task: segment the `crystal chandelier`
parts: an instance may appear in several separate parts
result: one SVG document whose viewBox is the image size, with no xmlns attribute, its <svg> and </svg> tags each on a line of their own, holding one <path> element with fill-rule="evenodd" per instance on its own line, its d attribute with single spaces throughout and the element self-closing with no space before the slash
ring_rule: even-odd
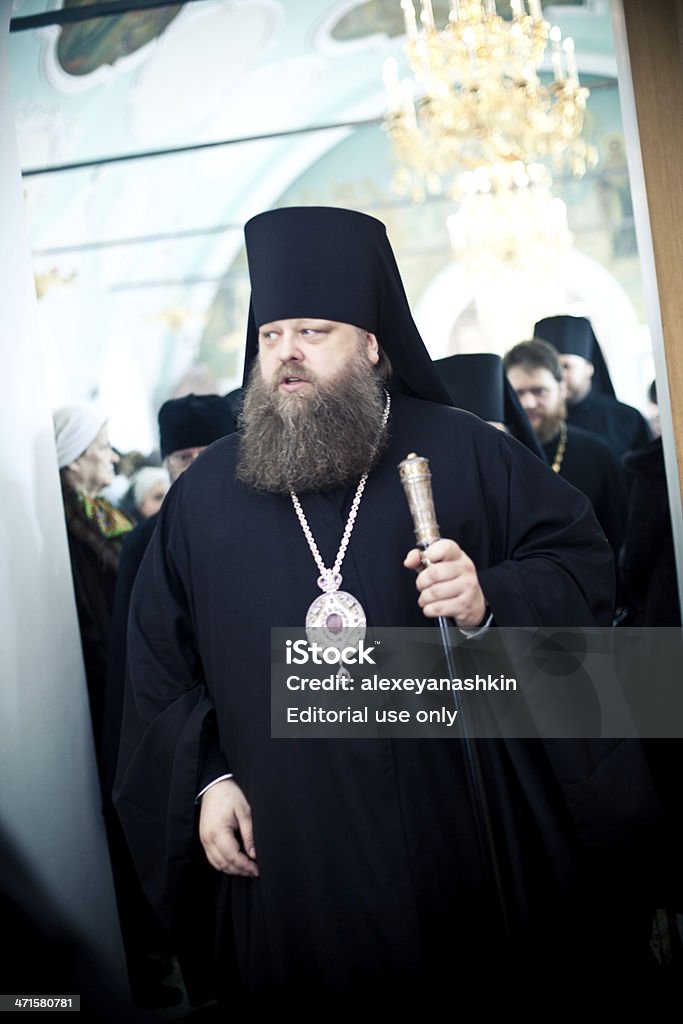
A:
<svg viewBox="0 0 683 1024">
<path fill-rule="evenodd" d="M 540 160 L 547 159 L 555 168 L 567 166 L 577 178 L 597 162 L 596 150 L 581 138 L 588 89 L 579 85 L 573 42 L 569 37 L 562 42 L 560 30 L 544 21 L 539 0 L 510 0 L 512 19 L 508 21 L 497 14 L 495 0 L 450 0 L 449 22 L 441 32 L 436 29 L 431 0 L 422 0 L 419 28 L 413 0 L 401 0 L 407 33 L 406 53 L 418 87 L 408 80 L 400 81 L 395 60 L 385 62 L 384 79 L 389 103 L 384 125 L 392 141 L 399 166 L 393 184 L 395 191 L 419 202 L 428 194 L 445 194 L 450 198 L 537 186 L 550 187 L 552 174 Z M 537 73 L 549 41 L 552 47 L 551 57 L 554 79 L 548 86 L 541 84 Z"/>
<path fill-rule="evenodd" d="M 463 198 L 459 204 L 457 212 L 446 218 L 452 249 L 457 261 L 468 269 L 472 274 L 492 280 L 492 275 L 502 270 L 530 271 L 538 267 L 551 272 L 564 252 L 572 245 L 573 236 L 568 227 L 566 205 L 559 197 L 554 197 L 544 185 L 537 185 L 524 189 L 499 191 L 488 194 L 477 193 Z"/>
</svg>

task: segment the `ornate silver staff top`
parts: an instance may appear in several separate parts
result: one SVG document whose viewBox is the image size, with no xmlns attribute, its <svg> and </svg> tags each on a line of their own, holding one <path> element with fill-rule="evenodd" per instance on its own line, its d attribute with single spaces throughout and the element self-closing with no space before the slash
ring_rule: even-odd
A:
<svg viewBox="0 0 683 1024">
<path fill-rule="evenodd" d="M 435 541 L 440 539 L 439 527 L 436 519 L 431 484 L 431 476 L 428 459 L 411 452 L 398 466 L 401 482 L 406 496 L 413 521 L 417 547 L 423 550 Z"/>
</svg>

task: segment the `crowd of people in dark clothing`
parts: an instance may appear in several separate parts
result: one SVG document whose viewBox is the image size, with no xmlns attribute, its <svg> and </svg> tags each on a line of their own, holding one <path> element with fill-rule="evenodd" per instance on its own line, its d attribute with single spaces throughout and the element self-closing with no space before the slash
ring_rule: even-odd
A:
<svg viewBox="0 0 683 1024">
<path fill-rule="evenodd" d="M 62 407 L 53 415 L 70 554 L 101 788 L 103 815 L 107 831 L 118 910 L 132 994 L 141 1007 L 158 1007 L 178 1004 L 183 993 L 163 982 L 173 968 L 167 954 L 180 952 L 156 918 L 140 886 L 112 800 L 124 695 L 127 616 L 135 577 L 155 525 L 157 514 L 168 488 L 209 444 L 236 429 L 235 404 L 231 396 L 190 395 L 165 402 L 158 413 L 160 450 L 146 459 L 138 453 L 123 455 L 131 471 L 130 484 L 121 490 L 118 505 L 102 496 L 101 491 L 113 491 L 115 468 L 122 458 L 111 445 L 104 417 L 89 406 Z M 183 955 L 184 982 L 195 1003 L 204 997 L 193 977 L 191 949 Z"/>
<path fill-rule="evenodd" d="M 164 1007 L 179 1002 L 180 992 L 163 983 L 171 968 L 169 956 L 178 955 L 191 1002 L 198 1006 L 206 997 L 197 950 L 185 949 L 167 934 L 155 916 L 141 888 L 112 800 L 125 687 L 127 616 L 136 575 L 156 525 L 157 514 L 168 490 L 209 444 L 238 429 L 239 391 L 228 396 L 190 395 L 165 402 L 158 412 L 159 453 L 118 453 L 111 444 L 105 416 L 89 406 L 69 406 L 54 412 L 54 425 L 71 562 L 101 784 L 102 800 L 131 989 L 140 1007 Z M 590 499 L 597 518 L 613 550 L 618 580 L 615 626 L 667 626 L 681 623 L 662 443 L 639 411 L 617 400 L 602 353 L 589 321 L 582 317 L 556 316 L 537 322 L 532 340 L 519 343 L 502 358 L 491 354 L 450 356 L 436 364 L 453 404 L 509 432 Z M 112 487 L 120 460 L 127 463 L 126 487 Z M 109 501 L 102 492 L 117 496 Z"/>
<path fill-rule="evenodd" d="M 437 363 L 454 405 L 507 429 L 556 472 L 588 497 L 614 553 L 618 583 L 615 622 L 630 626 L 667 626 L 681 623 L 662 443 L 656 413 L 649 423 L 638 409 L 617 400 L 605 360 L 588 318 L 559 315 L 536 323 L 533 339 L 515 345 L 502 360 L 494 354 L 455 355 Z M 653 383 L 648 395 L 656 411 L 656 390 Z"/>
</svg>

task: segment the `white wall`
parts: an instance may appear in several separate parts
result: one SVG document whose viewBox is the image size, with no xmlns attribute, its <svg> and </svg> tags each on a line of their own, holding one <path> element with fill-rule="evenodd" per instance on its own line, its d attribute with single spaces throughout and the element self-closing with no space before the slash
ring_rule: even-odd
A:
<svg viewBox="0 0 683 1024">
<path fill-rule="evenodd" d="M 91 948 L 107 960 L 115 974 L 123 978 L 123 957 L 101 814 L 87 698 L 69 563 L 51 420 L 40 356 L 40 344 L 7 70 L 9 0 L 1 0 L 0 5 L 0 337 L 0 745 L 0 826 Z"/>
</svg>

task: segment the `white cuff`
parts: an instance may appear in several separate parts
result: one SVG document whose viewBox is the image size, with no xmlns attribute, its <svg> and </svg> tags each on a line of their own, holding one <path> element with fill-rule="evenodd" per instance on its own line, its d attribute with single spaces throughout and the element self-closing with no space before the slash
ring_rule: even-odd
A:
<svg viewBox="0 0 683 1024">
<path fill-rule="evenodd" d="M 225 774 L 217 778 L 210 783 L 196 796 L 195 800 L 195 804 L 199 802 L 202 796 L 211 788 L 219 782 L 232 778 L 234 777 L 230 772 L 229 774 Z"/>
<path fill-rule="evenodd" d="M 491 611 L 488 617 L 484 623 L 480 627 L 472 628 L 466 628 L 458 627 L 463 635 L 469 639 L 477 638 L 483 635 L 489 628 L 492 622 L 493 614 Z"/>
</svg>

